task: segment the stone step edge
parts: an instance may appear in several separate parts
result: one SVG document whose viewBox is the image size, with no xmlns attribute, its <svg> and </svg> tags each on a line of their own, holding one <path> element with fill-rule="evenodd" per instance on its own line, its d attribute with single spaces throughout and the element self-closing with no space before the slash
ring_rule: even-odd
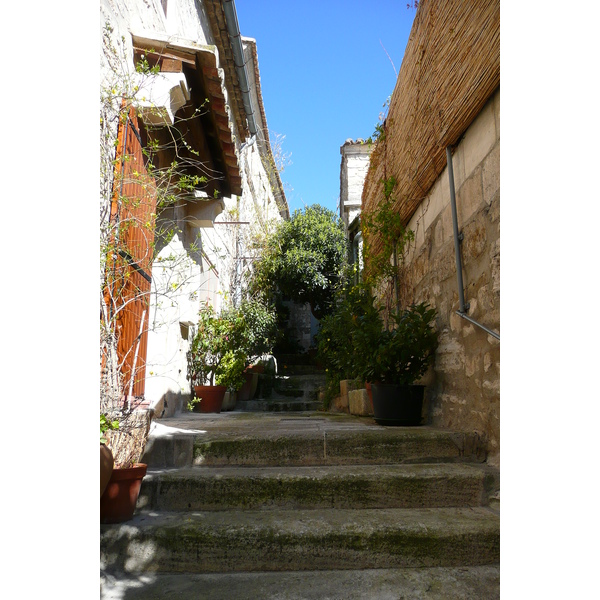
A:
<svg viewBox="0 0 600 600">
<path fill-rule="evenodd" d="M 172 511 L 245 509 L 313 508 L 408 508 L 433 507 L 488 506 L 491 497 L 499 492 L 499 474 L 479 465 L 469 465 L 457 463 L 439 463 L 441 464 L 317 466 L 305 467 L 192 467 L 174 470 L 149 470 L 142 483 L 138 507 Z"/>
<path fill-rule="evenodd" d="M 322 402 L 304 399 L 300 397 L 279 397 L 275 398 L 243 401 L 237 401 L 235 410 L 244 412 L 248 411 L 263 412 L 313 412 L 322 407 Z"/>
<path fill-rule="evenodd" d="M 150 434 L 142 459 L 149 467 L 162 468 L 175 468 L 203 464 L 276 465 L 357 464 L 439 462 L 475 462 L 484 463 L 485 457 L 479 438 L 474 434 L 467 434 L 427 430 L 395 432 L 386 428 L 358 432 L 353 430 L 329 432 L 317 430 L 291 431 L 282 430 L 267 433 L 233 434 L 220 436 L 199 434 L 194 432 L 154 436 Z"/>
<path fill-rule="evenodd" d="M 214 572 L 300 570 L 325 570 L 341 568 L 362 568 L 457 566 L 494 564 L 500 561 L 500 518 L 491 511 L 481 508 L 439 508 L 435 509 L 404 509 L 236 511 L 182 513 L 140 512 L 125 524 L 101 526 L 101 568 L 126 572 L 163 571 Z"/>
<path fill-rule="evenodd" d="M 203 600 L 244 599 L 279 600 L 285 595 L 286 600 L 322 600 L 334 596 L 346 600 L 388 600 L 392 598 L 426 598 L 430 600 L 464 600 L 468 598 L 500 600 L 500 564 L 479 566 L 381 569 L 314 571 L 293 571 L 238 573 L 155 573 L 146 576 L 143 582 L 135 575 L 107 573 L 101 573 L 101 600 L 124 598 L 131 600 L 146 600 L 150 597 L 163 598 L 170 597 L 195 598 L 201 588 Z"/>
<path fill-rule="evenodd" d="M 460 434 L 420 431 L 392 431 L 383 429 L 379 431 L 322 431 L 311 429 L 300 431 L 288 431 L 282 430 L 263 435 L 256 434 L 208 439 L 196 438 L 194 442 L 194 464 L 221 465 L 227 464 L 248 465 L 287 465 L 407 463 L 424 462 L 484 462 L 485 456 L 472 437 Z"/>
</svg>

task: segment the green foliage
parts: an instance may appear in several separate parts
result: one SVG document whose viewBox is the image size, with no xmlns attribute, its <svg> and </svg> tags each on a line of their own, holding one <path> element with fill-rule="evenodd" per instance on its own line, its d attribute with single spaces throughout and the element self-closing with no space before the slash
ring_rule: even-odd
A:
<svg viewBox="0 0 600 600">
<path fill-rule="evenodd" d="M 100 443 L 104 445 L 107 441 L 105 433 L 110 430 L 115 430 L 119 429 L 119 420 L 111 420 L 106 414 L 100 413 Z"/>
<path fill-rule="evenodd" d="M 147 56 L 143 53 L 135 66 L 136 72 L 140 74 L 149 75 L 157 75 L 160 71 L 160 66 L 157 64 L 153 66 L 150 63 Z M 152 49 L 148 52 L 151 54 L 156 54 Z"/>
<path fill-rule="evenodd" d="M 317 336 L 318 348 L 318 359 L 326 369 L 326 401 L 339 394 L 339 382 L 345 379 L 357 379 L 361 381 L 410 384 L 422 377 L 433 360 L 437 341 L 437 333 L 433 328 L 437 312 L 424 303 L 414 305 L 400 313 L 392 315 L 393 326 L 389 331 L 385 327 L 380 308 L 377 304 L 368 285 L 359 284 L 340 290 L 335 310 L 321 321 L 320 331 Z"/>
<path fill-rule="evenodd" d="M 339 392 L 340 381 L 346 379 L 355 379 L 366 381 L 368 372 L 368 357 L 378 342 L 383 326 L 380 309 L 376 304 L 369 287 L 362 283 L 355 285 L 345 286 L 339 290 L 335 310 L 321 321 L 319 333 L 317 335 L 317 354 L 319 362 L 325 366 L 326 374 L 325 400 L 328 404 Z"/>
<path fill-rule="evenodd" d="M 239 311 L 243 318 L 245 323 L 245 328 L 243 334 L 242 346 L 247 358 L 247 362 L 250 363 L 261 356 L 267 354 L 271 353 L 278 333 L 277 312 L 267 302 L 256 298 L 250 298 L 242 301 Z"/>
<path fill-rule="evenodd" d="M 217 316 L 212 306 L 207 304 L 199 312 L 198 328 L 188 355 L 188 377 L 193 385 L 215 384 L 216 380 L 229 380 L 228 369 L 237 369 L 235 358 L 231 356 L 239 351 L 239 345 L 244 325 L 243 319 L 233 311 L 226 311 Z"/>
<path fill-rule="evenodd" d="M 224 385 L 230 389 L 237 390 L 244 384 L 243 371 L 256 358 L 271 351 L 277 330 L 276 314 L 272 308 L 259 299 L 247 299 L 242 302 L 240 308 L 227 307 L 218 316 L 210 305 L 203 307 L 199 314 L 198 329 L 188 353 L 188 377 L 194 385 L 211 384 Z"/>
<path fill-rule="evenodd" d="M 229 350 L 222 357 L 219 367 L 216 372 L 215 379 L 215 385 L 224 386 L 232 390 L 239 390 L 242 386 L 245 380 L 243 374 L 246 364 L 246 356 L 242 351 L 236 350 Z"/>
<path fill-rule="evenodd" d="M 397 181 L 393 176 L 382 181 L 384 197 L 375 210 L 369 213 L 363 212 L 361 216 L 361 228 L 363 235 L 365 259 L 368 263 L 368 279 L 374 284 L 383 279 L 389 279 L 396 280 L 398 275 L 397 266 L 397 260 L 390 261 L 390 257 L 402 256 L 408 243 L 414 240 L 414 233 L 403 225 L 401 218 L 395 207 L 394 191 Z M 373 249 L 376 240 L 380 240 L 382 245 L 381 249 L 376 254 Z"/>
<path fill-rule="evenodd" d="M 329 315 L 323 318 L 317 338 L 318 360 L 326 367 L 328 379 L 337 379 L 337 381 L 362 377 L 364 366 L 364 352 L 371 351 L 373 344 L 377 340 L 383 325 L 379 310 L 375 305 L 374 300 L 367 286 L 361 284 L 340 290 L 335 310 Z"/>
<path fill-rule="evenodd" d="M 301 211 L 297 210 L 289 221 L 282 222 L 271 236 L 267 239 L 262 260 L 257 264 L 251 285 L 255 289 L 261 290 L 270 289 L 284 297 L 299 303 L 308 302 L 315 317 L 320 318 L 332 311 L 335 291 L 339 283 L 347 260 L 347 244 L 341 220 L 331 211 L 319 205 L 313 205 Z"/>
<path fill-rule="evenodd" d="M 365 363 L 364 375 L 367 381 L 386 383 L 401 384 L 412 384 L 425 374 L 429 366 L 434 361 L 434 353 L 437 346 L 438 335 L 434 328 L 437 311 L 425 303 L 420 303 L 392 316 L 394 323 L 392 329 L 388 330 L 382 329 L 377 339 L 370 340 L 361 351 L 368 351 L 368 345 L 372 344 L 369 353 L 364 355 Z"/>
<path fill-rule="evenodd" d="M 385 142 L 385 131 L 387 116 L 391 99 L 391 96 L 388 97 L 383 105 L 383 111 L 379 113 L 379 118 L 378 122 L 375 126 L 375 129 L 372 135 L 368 139 L 367 137 L 366 143 L 371 144 L 378 142 Z"/>
</svg>

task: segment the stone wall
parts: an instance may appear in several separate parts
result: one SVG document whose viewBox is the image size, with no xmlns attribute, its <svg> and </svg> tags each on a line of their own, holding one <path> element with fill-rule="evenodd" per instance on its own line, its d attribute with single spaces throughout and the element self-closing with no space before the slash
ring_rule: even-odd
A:
<svg viewBox="0 0 600 600">
<path fill-rule="evenodd" d="M 426 378 L 430 425 L 475 431 L 486 438 L 490 464 L 499 465 L 500 371 L 500 343 L 495 338 L 458 315 L 459 303 L 448 173 L 446 167 L 412 218 L 408 226 L 415 232 L 415 241 L 408 253 L 402 287 L 404 303 L 427 301 L 438 309 L 437 326 L 440 334 L 434 367 Z M 463 232 L 462 253 L 465 302 L 470 304 L 468 315 L 491 330 L 500 333 L 500 95 L 498 88 L 468 129 L 455 150 L 453 161 L 459 232 Z"/>
</svg>

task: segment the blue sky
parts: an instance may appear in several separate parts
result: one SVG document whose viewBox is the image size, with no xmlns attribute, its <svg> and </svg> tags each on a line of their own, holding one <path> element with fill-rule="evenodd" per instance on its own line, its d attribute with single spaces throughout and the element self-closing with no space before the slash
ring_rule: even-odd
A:
<svg viewBox="0 0 600 600">
<path fill-rule="evenodd" d="M 290 154 L 291 163 L 282 174 L 291 211 L 316 203 L 335 211 L 339 195 L 340 179 L 340 148 L 347 139 L 367 138 L 372 134 L 386 99 L 392 94 L 396 80 L 394 68 L 399 71 L 416 10 L 408 9 L 406 0 L 307 0 L 292 2 L 268 0 L 235 0 L 241 35 L 256 38 L 263 98 L 269 131 L 284 136 L 283 151 Z"/>
</svg>

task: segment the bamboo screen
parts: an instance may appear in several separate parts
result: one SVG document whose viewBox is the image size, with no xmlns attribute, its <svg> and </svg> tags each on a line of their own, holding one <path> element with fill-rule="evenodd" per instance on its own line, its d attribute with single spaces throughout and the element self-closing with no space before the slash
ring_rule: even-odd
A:
<svg viewBox="0 0 600 600">
<path fill-rule="evenodd" d="M 404 224 L 408 222 L 446 165 L 446 147 L 456 144 L 500 83 L 500 0 L 446 0 L 442 1 L 422 0 L 417 11 L 385 123 L 385 138 L 378 142 L 371 156 L 371 165 L 365 181 L 362 199 L 362 211 L 371 212 L 383 198 L 382 180 L 394 176 L 397 182 L 394 194 L 395 208 L 401 216 Z M 381 244 L 373 239 L 373 252 L 379 252 Z"/>
<path fill-rule="evenodd" d="M 156 189 L 153 179 L 149 176 L 145 167 L 136 113 L 132 107 L 119 125 L 117 155 L 115 163 L 114 195 L 111 210 L 111 221 L 114 233 L 114 247 L 113 258 L 107 268 L 107 295 L 111 309 L 116 317 L 117 349 L 122 371 L 125 394 L 131 394 L 135 397 L 143 397 L 145 389 L 145 375 L 149 314 L 149 304 L 156 207 Z"/>
</svg>

